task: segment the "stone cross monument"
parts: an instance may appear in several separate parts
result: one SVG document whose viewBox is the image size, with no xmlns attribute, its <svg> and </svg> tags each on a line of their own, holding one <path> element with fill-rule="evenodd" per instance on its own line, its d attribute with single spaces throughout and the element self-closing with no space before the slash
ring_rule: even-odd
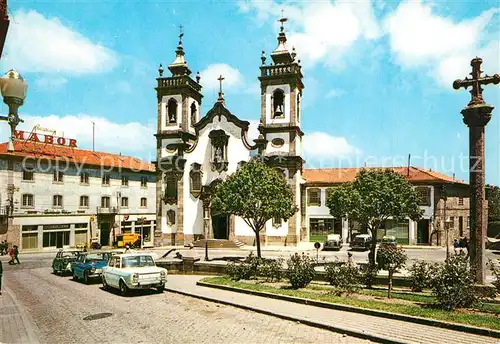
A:
<svg viewBox="0 0 500 344">
<path fill-rule="evenodd" d="M 481 284 L 485 284 L 485 258 L 484 254 L 487 225 L 485 193 L 485 127 L 491 118 L 491 113 L 494 107 L 486 104 L 483 98 L 481 85 L 494 84 L 500 83 L 500 75 L 489 76 L 481 77 L 481 69 L 482 59 L 477 57 L 471 61 L 472 70 L 470 79 L 466 77 L 464 80 L 455 80 L 452 87 L 456 89 L 472 87 L 471 94 L 471 100 L 467 106 L 461 112 L 464 122 L 469 128 L 469 172 L 470 194 L 470 236 L 471 242 L 469 248 L 471 262 L 471 266 L 475 268 L 476 278 L 476 283 Z"/>
</svg>

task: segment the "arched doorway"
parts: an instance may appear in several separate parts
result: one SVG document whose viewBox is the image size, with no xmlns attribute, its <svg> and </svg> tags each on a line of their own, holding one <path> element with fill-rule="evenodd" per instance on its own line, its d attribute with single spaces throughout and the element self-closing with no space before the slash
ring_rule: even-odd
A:
<svg viewBox="0 0 500 344">
<path fill-rule="evenodd" d="M 214 214 L 213 216 L 212 214 L 212 226 L 213 238 L 216 239 L 226 240 L 229 239 L 229 216 L 227 215 Z"/>
</svg>

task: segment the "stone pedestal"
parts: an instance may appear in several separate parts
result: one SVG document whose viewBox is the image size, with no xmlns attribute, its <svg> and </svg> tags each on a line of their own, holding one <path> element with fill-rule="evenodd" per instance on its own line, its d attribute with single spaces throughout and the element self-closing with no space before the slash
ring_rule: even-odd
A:
<svg viewBox="0 0 500 344">
<path fill-rule="evenodd" d="M 475 268 L 476 274 L 476 282 L 484 285 L 486 273 L 485 268 L 486 264 L 484 252 L 485 248 L 485 240 L 487 228 L 485 190 L 485 127 L 491 118 L 491 113 L 494 107 L 486 104 L 471 105 L 461 111 L 464 123 L 469 127 L 469 167 L 470 199 L 470 233 L 471 237 L 469 249 L 470 253 L 471 265 Z"/>
<path fill-rule="evenodd" d="M 200 258 L 198 257 L 182 257 L 183 267 L 183 272 L 186 273 L 192 274 L 194 271 L 194 263 L 200 260 Z"/>
</svg>

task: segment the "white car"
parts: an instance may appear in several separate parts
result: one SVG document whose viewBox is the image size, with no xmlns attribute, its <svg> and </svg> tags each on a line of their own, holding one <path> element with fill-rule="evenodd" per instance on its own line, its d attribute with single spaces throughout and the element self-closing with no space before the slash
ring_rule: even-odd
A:
<svg viewBox="0 0 500 344">
<path fill-rule="evenodd" d="M 133 253 L 129 254 L 112 255 L 107 266 L 103 267 L 102 274 L 102 282 L 105 289 L 110 287 L 119 289 L 122 295 L 126 295 L 131 289 L 150 289 L 155 288 L 159 292 L 163 292 L 167 278 L 167 270 L 156 265 L 152 255 L 144 253 Z"/>
</svg>

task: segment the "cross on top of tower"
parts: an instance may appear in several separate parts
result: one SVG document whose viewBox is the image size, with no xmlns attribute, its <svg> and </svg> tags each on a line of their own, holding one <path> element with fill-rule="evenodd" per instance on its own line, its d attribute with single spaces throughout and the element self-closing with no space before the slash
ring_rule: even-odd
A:
<svg viewBox="0 0 500 344">
<path fill-rule="evenodd" d="M 181 25 L 183 24 L 179 25 L 179 37 L 180 43 L 182 42 L 182 38 L 184 34 L 183 33 L 183 25 Z"/>
<path fill-rule="evenodd" d="M 485 75 L 485 77 L 481 77 L 482 72 L 481 69 L 482 59 L 476 56 L 471 62 L 472 72 L 468 74 L 471 75 L 471 78 L 467 78 L 467 77 L 463 80 L 458 79 L 453 82 L 453 87 L 456 91 L 462 87 L 466 89 L 471 86 L 473 88 L 469 91 L 471 94 L 471 100 L 468 105 L 470 106 L 475 105 L 486 104 L 483 98 L 481 85 L 494 84 L 500 84 L 500 75 L 496 74 L 492 76 Z"/>
<path fill-rule="evenodd" d="M 224 102 L 224 95 L 222 91 L 222 81 L 226 79 L 221 75 L 216 79 L 219 81 L 220 87 L 218 98 L 219 103 L 220 102 Z"/>
<path fill-rule="evenodd" d="M 281 23 L 281 32 L 285 31 L 284 30 L 284 24 L 287 20 L 288 22 L 288 18 L 285 18 L 284 15 L 284 9 L 282 9 L 281 12 L 281 17 L 278 21 Z"/>
</svg>

